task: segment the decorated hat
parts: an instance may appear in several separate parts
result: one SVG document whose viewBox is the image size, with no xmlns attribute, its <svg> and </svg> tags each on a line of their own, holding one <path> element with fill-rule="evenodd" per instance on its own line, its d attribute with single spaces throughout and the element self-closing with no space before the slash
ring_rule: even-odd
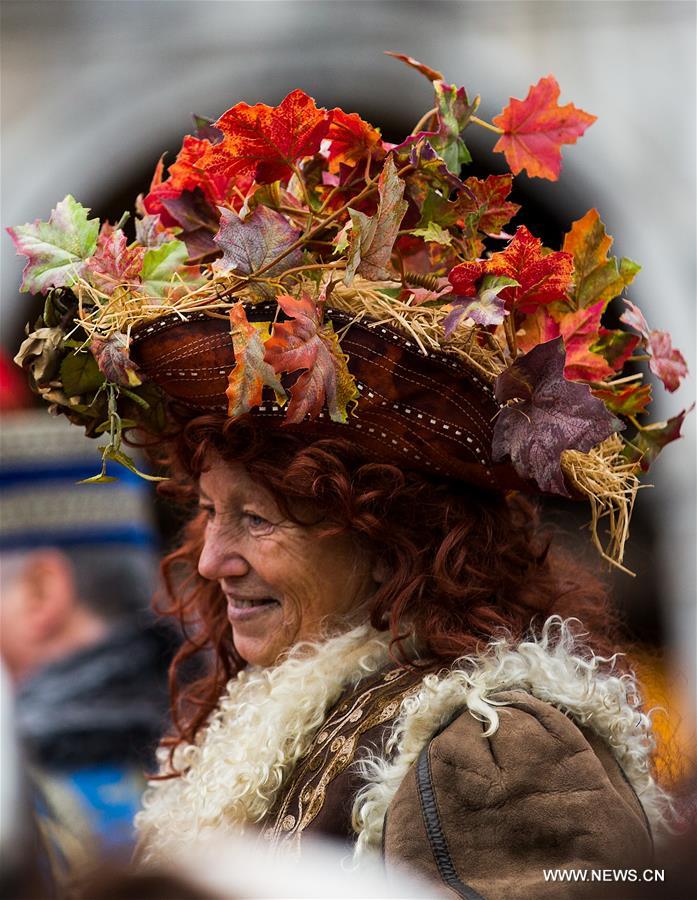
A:
<svg viewBox="0 0 697 900">
<path fill-rule="evenodd" d="M 590 500 L 594 540 L 603 555 L 620 565 L 638 479 L 665 444 L 679 436 L 686 410 L 664 423 L 646 422 L 652 392 L 641 371 L 624 372 L 626 363 L 645 363 L 672 392 L 686 373 L 685 361 L 666 333 L 650 329 L 638 308 L 625 299 L 620 328 L 608 315 L 608 304 L 622 296 L 639 270 L 637 263 L 610 255 L 611 241 L 595 208 L 573 223 L 557 249 L 547 247 L 522 223 L 526 212 L 509 199 L 515 174 L 558 179 L 563 145 L 574 144 L 596 118 L 571 104 L 558 105 L 560 89 L 552 75 L 540 79 L 523 100 L 513 99 L 491 123 L 476 116 L 480 100 L 415 59 L 393 54 L 432 82 L 435 102 L 401 143 L 392 145 L 356 113 L 323 109 L 298 89 L 276 107 L 238 103 L 215 121 L 199 117 L 168 170 L 160 159 L 148 193 L 137 200 L 134 232 L 126 214 L 117 224 L 101 223 L 69 195 L 57 205 L 48 220 L 9 229 L 18 251 L 28 257 L 21 290 L 44 295 L 46 307 L 15 358 L 45 401 L 96 437 L 103 436 L 101 481 L 111 459 L 137 472 L 122 443 L 122 432 L 134 429 L 165 435 L 184 419 L 213 411 L 314 437 L 347 437 L 371 458 L 499 491 L 521 490 Z M 496 135 L 493 151 L 504 154 L 510 173 L 467 178 L 466 130 L 480 127 Z M 598 521 L 607 516 L 610 540 L 601 541 Z"/>
</svg>

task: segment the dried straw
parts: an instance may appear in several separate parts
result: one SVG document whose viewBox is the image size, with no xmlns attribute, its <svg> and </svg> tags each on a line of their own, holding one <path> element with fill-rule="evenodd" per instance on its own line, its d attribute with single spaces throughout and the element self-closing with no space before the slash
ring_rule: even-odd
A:
<svg viewBox="0 0 697 900">
<path fill-rule="evenodd" d="M 601 556 L 611 564 L 630 575 L 635 574 L 622 565 L 625 546 L 629 536 L 629 524 L 639 484 L 637 464 L 626 461 L 620 454 L 624 444 L 619 435 L 614 434 L 588 453 L 571 450 L 563 451 L 561 458 L 561 466 L 568 484 L 589 499 L 592 517 L 590 524 L 592 539 Z M 606 545 L 602 543 L 599 531 L 600 521 L 607 517 L 608 538 Z"/>
</svg>

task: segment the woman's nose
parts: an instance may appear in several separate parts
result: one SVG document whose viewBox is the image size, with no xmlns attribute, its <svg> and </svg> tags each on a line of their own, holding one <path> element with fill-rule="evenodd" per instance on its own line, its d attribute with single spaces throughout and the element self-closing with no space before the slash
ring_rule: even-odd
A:
<svg viewBox="0 0 697 900">
<path fill-rule="evenodd" d="M 198 571 L 202 578 L 214 581 L 227 577 L 238 577 L 249 573 L 250 566 L 230 536 L 222 534 L 220 529 L 210 523 L 206 529 L 203 546 L 198 562 Z"/>
</svg>

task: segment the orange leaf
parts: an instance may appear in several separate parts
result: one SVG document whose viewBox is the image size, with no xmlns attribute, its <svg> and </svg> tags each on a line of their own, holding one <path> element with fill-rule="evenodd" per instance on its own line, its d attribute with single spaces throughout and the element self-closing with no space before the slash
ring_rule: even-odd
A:
<svg viewBox="0 0 697 900">
<path fill-rule="evenodd" d="M 487 273 L 507 276 L 518 282 L 519 286 L 507 288 L 501 295 L 509 307 L 521 312 L 532 312 L 540 305 L 545 305 L 557 300 L 563 299 L 572 282 L 573 266 L 573 259 L 570 253 L 562 252 L 554 252 L 544 253 L 541 241 L 533 236 L 525 226 L 519 226 L 513 239 L 505 250 L 492 255 L 486 265 Z"/>
<path fill-rule="evenodd" d="M 333 173 L 338 172 L 342 163 L 353 167 L 359 162 L 379 150 L 383 152 L 380 132 L 354 112 L 349 114 L 336 107 L 331 113 L 331 123 L 326 137 L 330 142 L 328 170 Z"/>
<path fill-rule="evenodd" d="M 503 152 L 512 172 L 517 175 L 526 168 L 528 175 L 557 180 L 561 170 L 561 145 L 574 143 L 597 118 L 570 104 L 560 107 L 557 102 L 560 90 L 555 78 L 550 74 L 531 87 L 525 100 L 511 98 L 509 106 L 493 119 L 493 124 L 503 129 L 504 133 L 495 146 L 494 151 Z"/>
<path fill-rule="evenodd" d="M 520 328 L 516 332 L 517 345 L 519 350 L 526 353 L 539 344 L 544 343 L 559 336 L 560 332 L 559 325 L 551 316 L 545 306 L 538 306 L 534 313 L 525 317 Z"/>
<path fill-rule="evenodd" d="M 614 370 L 599 353 L 594 352 L 589 348 L 598 340 L 600 328 L 600 320 L 606 304 L 601 300 L 592 306 L 562 317 L 559 323 L 560 332 L 564 340 L 566 351 L 566 363 L 564 374 L 567 379 L 575 381 L 600 381 L 614 374 Z"/>
<path fill-rule="evenodd" d="M 651 385 L 646 385 L 635 384 L 628 387 L 624 387 L 613 390 L 610 386 L 606 389 L 592 389 L 593 395 L 601 399 L 610 410 L 620 415 L 627 416 L 635 416 L 645 411 L 651 399 Z"/>
<path fill-rule="evenodd" d="M 268 323 L 251 324 L 247 319 L 243 304 L 239 302 L 230 308 L 231 334 L 235 357 L 235 365 L 229 375 L 229 382 L 226 391 L 228 402 L 228 416 L 235 417 L 242 415 L 262 402 L 264 385 L 274 389 L 278 403 L 284 403 L 287 397 L 281 383 L 273 369 L 265 360 L 265 347 L 262 337 L 265 330 L 268 336 Z"/>
<path fill-rule="evenodd" d="M 202 165 L 210 175 L 222 175 L 228 177 L 251 175 L 260 185 L 290 178 L 295 165 L 299 160 L 316 152 L 329 127 L 330 117 L 326 110 L 317 107 L 313 99 L 300 90 L 295 90 L 286 96 L 277 108 L 261 103 L 251 106 L 245 103 L 240 103 L 228 110 L 215 124 L 223 133 L 224 139 L 216 145 L 209 145 Z"/>
<path fill-rule="evenodd" d="M 304 369 L 290 389 L 291 397 L 286 417 L 287 424 L 297 424 L 307 416 L 317 418 L 326 402 L 331 421 L 345 422 L 348 414 L 347 405 L 358 396 L 355 382 L 347 367 L 347 357 L 342 353 L 337 336 L 331 323 L 322 324 L 320 306 L 305 294 L 299 300 L 285 294 L 276 298 L 279 305 L 292 321 L 274 324 L 272 335 L 265 345 L 265 359 L 277 373 L 291 373 Z"/>
<path fill-rule="evenodd" d="M 626 285 L 630 284 L 639 268 L 636 263 L 624 258 L 618 263 L 617 259 L 607 256 L 613 240 L 606 232 L 597 210 L 592 208 L 582 218 L 572 223 L 571 229 L 565 236 L 563 250 L 572 253 L 574 258 L 574 283 L 573 295 L 578 307 L 585 307 L 601 299 L 607 302 L 620 294 Z"/>
<path fill-rule="evenodd" d="M 518 204 L 506 200 L 512 189 L 512 175 L 490 175 L 484 180 L 473 177 L 466 178 L 465 185 L 472 193 L 476 199 L 477 229 L 487 234 L 498 235 L 520 209 Z M 463 192 L 463 200 L 468 198 Z"/>
</svg>

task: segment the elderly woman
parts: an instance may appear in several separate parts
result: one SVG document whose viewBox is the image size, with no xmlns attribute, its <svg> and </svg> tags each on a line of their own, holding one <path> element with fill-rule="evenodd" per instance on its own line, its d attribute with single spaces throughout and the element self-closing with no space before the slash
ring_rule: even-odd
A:
<svg viewBox="0 0 697 900">
<path fill-rule="evenodd" d="M 351 846 L 356 858 L 382 854 L 387 866 L 409 866 L 456 896 L 496 898 L 566 896 L 583 886 L 549 871 L 646 866 L 665 800 L 651 777 L 651 730 L 631 675 L 617 659 L 614 621 L 601 583 L 555 546 L 540 525 L 533 495 L 547 493 L 591 500 L 596 544 L 619 565 L 638 473 L 678 431 L 683 413 L 662 430 L 638 424 L 649 393 L 636 379 L 618 381 L 624 363 L 641 344 L 673 390 L 683 370 L 675 350 L 671 372 L 660 366 L 658 344 L 638 309 L 629 302 L 623 320 L 634 332 L 600 325 L 601 314 L 632 278 L 636 265 L 607 258 L 608 239 L 595 209 L 573 225 L 560 252 L 547 249 L 522 225 L 512 237 L 503 230 L 519 208 L 506 199 L 512 176 L 459 179 L 465 125 L 479 123 L 464 91 L 409 59 L 434 82 L 436 107 L 404 143 L 394 148 L 356 114 L 323 110 L 299 90 L 275 107 L 239 104 L 186 140 L 166 179 L 160 169 L 139 208 L 136 242 L 129 245 L 121 228 L 98 224 L 69 196 L 47 222 L 11 231 L 20 251 L 29 255 L 24 285 L 49 294 L 44 317 L 18 356 L 39 392 L 92 434 L 107 433 L 100 481 L 111 458 L 133 468 L 120 442 L 123 428 L 147 432 L 170 477 L 160 488 L 192 513 L 180 546 L 164 561 L 170 608 L 188 632 L 172 672 L 174 729 L 160 747 L 161 764 L 138 819 L 144 859 L 164 862 L 201 835 L 258 829 L 264 844 L 298 852 L 306 835 L 329 835 Z M 512 171 L 557 177 L 561 131 L 552 127 L 539 157 L 514 141 L 522 101 L 513 101 L 495 122 Z M 63 230 L 72 222 L 74 256 L 60 277 L 31 255 L 38 228 Z M 579 135 L 593 118 L 571 106 L 558 109 L 551 76 L 532 88 L 528 98 Z M 178 674 L 198 654 L 207 661 L 204 675 L 192 683 Z M 603 513 L 610 516 L 612 542 L 603 549 L 596 523 Z M 86 339 L 64 341 L 70 326 Z M 631 440 L 619 436 L 631 421 Z"/>
</svg>

